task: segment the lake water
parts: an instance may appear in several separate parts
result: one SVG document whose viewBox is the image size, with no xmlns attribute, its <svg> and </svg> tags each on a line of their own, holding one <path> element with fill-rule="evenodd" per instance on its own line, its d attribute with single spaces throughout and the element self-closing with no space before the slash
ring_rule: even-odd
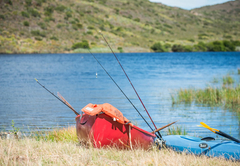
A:
<svg viewBox="0 0 240 166">
<path fill-rule="evenodd" d="M 0 55 L 0 130 L 11 130 L 11 121 L 14 120 L 15 126 L 21 128 L 22 131 L 41 130 L 48 130 L 49 128 L 62 127 L 75 124 L 75 114 L 35 82 L 34 78 L 36 78 L 51 91 L 55 93 L 60 92 L 63 97 L 78 111 L 83 107 L 89 103 L 109 103 L 121 110 L 126 117 L 145 130 L 150 130 L 132 106 L 104 71 L 90 54 L 22 54 L 18 55 Z M 236 52 L 222 53 L 218 52 L 214 53 L 127 53 L 117 54 L 119 59 L 158 128 L 172 122 L 178 120 L 176 125 L 186 129 L 189 135 L 198 136 L 213 136 L 215 135 L 206 129 L 197 126 L 202 121 L 210 126 L 221 130 L 240 139 L 240 123 L 236 113 L 220 108 L 213 108 L 196 105 L 184 106 L 185 105 L 172 106 L 170 94 L 181 88 L 187 88 L 191 87 L 200 88 L 204 88 L 212 81 L 214 77 L 220 79 L 230 73 L 238 82 L 240 77 L 237 73 L 237 70 L 240 66 L 240 53 Z M 151 123 L 136 95 L 116 60 L 112 54 L 94 54 L 134 104 L 147 120 Z"/>
</svg>

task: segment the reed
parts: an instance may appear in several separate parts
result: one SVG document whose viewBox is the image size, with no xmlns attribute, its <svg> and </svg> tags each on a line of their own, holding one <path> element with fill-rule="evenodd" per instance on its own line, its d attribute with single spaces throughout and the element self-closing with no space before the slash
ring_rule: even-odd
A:
<svg viewBox="0 0 240 166">
<path fill-rule="evenodd" d="M 229 75 L 228 75 L 224 77 L 223 78 L 223 85 L 230 85 L 234 83 L 235 82 L 233 78 Z"/>
<path fill-rule="evenodd" d="M 178 104 L 182 103 L 187 104 L 194 102 L 200 104 L 205 104 L 208 106 L 213 107 L 218 106 L 222 106 L 227 109 L 235 108 L 239 109 L 233 109 L 237 112 L 240 112 L 239 106 L 240 104 L 240 84 L 236 85 L 235 87 L 231 86 L 225 86 L 235 82 L 231 76 L 225 76 L 227 77 L 223 77 L 223 86 L 219 88 L 213 87 L 210 86 L 204 89 L 195 89 L 191 88 L 187 89 L 182 89 L 178 90 L 175 96 L 173 95 L 171 96 L 173 104 L 177 103 Z"/>
<path fill-rule="evenodd" d="M 187 135 L 187 131 L 186 131 L 184 127 L 184 130 L 181 126 L 177 126 L 176 129 L 173 125 L 173 127 L 169 127 L 167 133 L 167 135 Z"/>
</svg>

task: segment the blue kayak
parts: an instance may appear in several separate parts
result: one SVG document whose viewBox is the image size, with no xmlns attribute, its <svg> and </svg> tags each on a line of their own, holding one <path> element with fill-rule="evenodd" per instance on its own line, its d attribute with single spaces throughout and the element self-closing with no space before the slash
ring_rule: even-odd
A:
<svg viewBox="0 0 240 166">
<path fill-rule="evenodd" d="M 181 152 L 192 153 L 196 155 L 205 155 L 211 157 L 223 157 L 227 159 L 231 159 L 240 160 L 240 143 L 239 143 L 232 141 L 228 141 L 216 140 L 212 137 L 200 138 L 188 136 L 178 135 L 171 135 L 167 136 L 162 136 L 165 141 L 166 147 L 170 148 L 176 151 Z"/>
</svg>

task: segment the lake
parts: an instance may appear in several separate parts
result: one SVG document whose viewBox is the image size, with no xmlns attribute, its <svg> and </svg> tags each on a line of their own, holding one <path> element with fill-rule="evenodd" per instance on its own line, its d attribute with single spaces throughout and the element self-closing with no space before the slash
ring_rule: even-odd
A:
<svg viewBox="0 0 240 166">
<path fill-rule="evenodd" d="M 151 131 L 125 97 L 96 61 L 90 54 L 28 54 L 8 55 L 0 54 L 0 130 L 5 131 L 11 130 L 11 121 L 14 120 L 15 126 L 21 128 L 20 130 L 28 132 L 34 130 L 47 130 L 58 127 L 64 127 L 75 124 L 75 114 L 67 107 L 36 83 L 34 77 L 38 79 L 40 83 L 56 94 L 60 92 L 63 97 L 78 111 L 89 103 L 97 103 L 95 104 L 109 103 L 119 109 L 127 118 L 140 127 L 146 130 Z M 142 100 L 153 119 L 157 127 L 161 127 L 171 122 L 178 120 L 175 126 L 179 126 L 186 130 L 189 135 L 196 136 L 214 136 L 213 133 L 204 128 L 197 127 L 201 121 L 214 128 L 219 129 L 237 138 L 240 138 L 240 123 L 236 113 L 219 107 L 212 108 L 194 104 L 188 105 L 172 105 L 170 94 L 175 94 L 177 89 L 190 87 L 199 88 L 204 88 L 209 85 L 220 86 L 212 83 L 214 77 L 221 80 L 223 76 L 229 74 L 239 82 L 240 75 L 237 74 L 237 68 L 240 68 L 240 52 L 207 52 L 203 53 L 195 52 L 192 53 L 120 53 L 116 54 Z M 151 123 L 139 100 L 115 58 L 112 54 L 107 53 L 105 54 L 94 54 L 109 73 L 134 104 L 151 125 Z M 166 128 L 162 133 L 166 135 Z"/>
</svg>

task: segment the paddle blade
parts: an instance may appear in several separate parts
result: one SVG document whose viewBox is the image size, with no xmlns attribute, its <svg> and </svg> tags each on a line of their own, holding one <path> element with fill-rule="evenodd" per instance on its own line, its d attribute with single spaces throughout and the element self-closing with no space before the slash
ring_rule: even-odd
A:
<svg viewBox="0 0 240 166">
<path fill-rule="evenodd" d="M 65 99 L 58 91 L 57 93 L 58 97 L 71 109 L 73 110 L 76 115 L 78 115 L 78 113 L 76 111 Z"/>
<path fill-rule="evenodd" d="M 160 128 L 153 131 L 151 132 L 153 133 L 157 132 L 167 127 L 168 127 L 173 124 L 179 121 L 174 121 L 176 122 L 173 122 Z"/>
<path fill-rule="evenodd" d="M 197 126 L 206 128 L 211 131 L 215 133 L 215 132 L 219 130 L 212 128 L 204 123 L 205 122 L 201 122 L 199 123 L 202 124 Z"/>
</svg>

